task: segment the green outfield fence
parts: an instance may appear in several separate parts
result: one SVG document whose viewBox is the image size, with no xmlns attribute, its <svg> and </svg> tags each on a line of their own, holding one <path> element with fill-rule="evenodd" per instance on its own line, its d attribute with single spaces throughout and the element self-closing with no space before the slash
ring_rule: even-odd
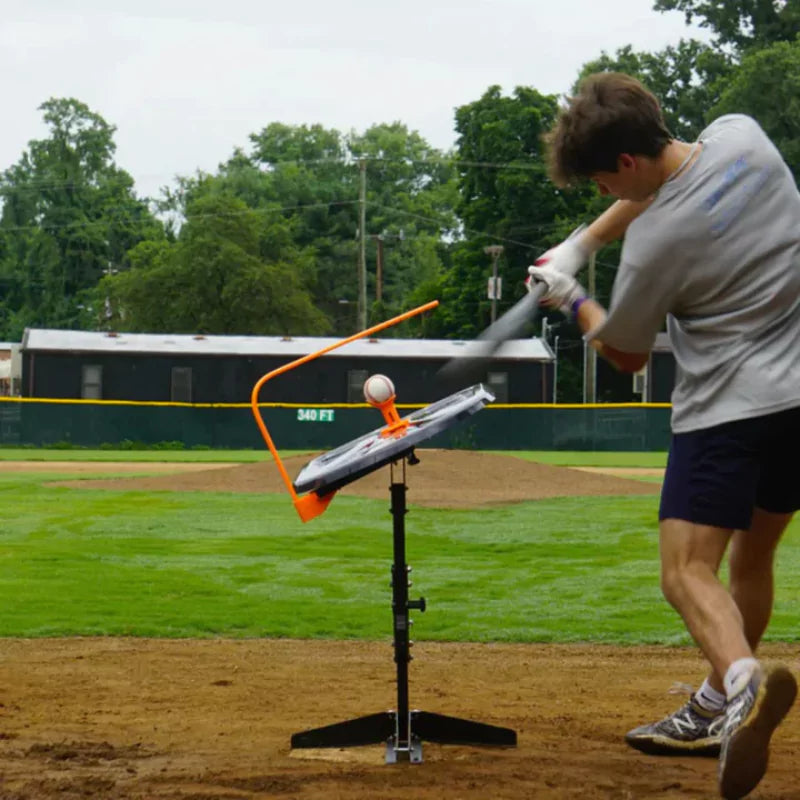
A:
<svg viewBox="0 0 800 800">
<path fill-rule="evenodd" d="M 81 446 L 90 448 L 135 443 L 147 446 L 170 442 L 189 448 L 234 449 L 265 448 L 249 404 L 190 404 L 158 402 L 100 401 L 27 398 L 0 398 L 0 444 L 8 446 Z M 492 404 L 474 416 L 426 442 L 426 446 L 464 449 L 509 450 L 655 451 L 668 449 L 670 404 L 514 405 Z M 380 412 L 365 404 L 311 404 L 305 405 L 264 403 L 259 406 L 278 449 L 330 449 L 384 425 Z M 420 406 L 397 405 L 401 417 Z"/>
</svg>

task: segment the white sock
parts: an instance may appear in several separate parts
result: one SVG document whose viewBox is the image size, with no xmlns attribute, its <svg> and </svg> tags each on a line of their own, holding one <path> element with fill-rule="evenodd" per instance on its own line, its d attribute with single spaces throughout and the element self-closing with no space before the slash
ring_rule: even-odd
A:
<svg viewBox="0 0 800 800">
<path fill-rule="evenodd" d="M 760 668 L 758 661 L 754 658 L 751 657 L 747 658 L 743 658 L 733 662 L 728 669 L 724 678 L 724 685 L 728 699 L 730 699 L 740 692 L 746 686 L 754 672 Z"/>
<path fill-rule="evenodd" d="M 722 710 L 726 703 L 726 694 L 718 691 L 711 686 L 707 677 L 695 694 L 695 700 L 700 707 L 708 711 L 714 712 L 718 712 Z"/>
</svg>

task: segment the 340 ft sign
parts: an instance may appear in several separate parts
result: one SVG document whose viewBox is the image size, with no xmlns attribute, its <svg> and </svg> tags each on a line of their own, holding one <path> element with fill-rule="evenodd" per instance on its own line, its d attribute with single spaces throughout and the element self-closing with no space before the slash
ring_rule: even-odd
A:
<svg viewBox="0 0 800 800">
<path fill-rule="evenodd" d="M 306 409 L 297 409 L 297 420 L 304 422 L 334 422 L 334 409 L 326 409 L 306 408 Z"/>
</svg>

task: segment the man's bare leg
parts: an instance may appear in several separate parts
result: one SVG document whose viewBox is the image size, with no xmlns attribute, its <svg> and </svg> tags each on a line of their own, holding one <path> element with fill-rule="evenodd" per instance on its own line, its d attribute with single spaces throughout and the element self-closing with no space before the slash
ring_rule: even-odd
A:
<svg viewBox="0 0 800 800">
<path fill-rule="evenodd" d="M 717 576 L 718 568 L 733 531 L 676 519 L 665 519 L 660 522 L 661 578 L 662 589 L 666 598 L 680 614 L 688 629 L 717 674 L 725 675 L 730 665 L 741 659 L 752 658 L 753 654 L 744 632 L 744 619 L 733 597 Z"/>
<path fill-rule="evenodd" d="M 730 575 L 730 593 L 742 616 L 745 638 L 754 653 L 768 625 L 772 611 L 774 592 L 774 556 L 778 544 L 793 515 L 772 513 L 756 508 L 750 529 L 746 531 L 737 531 L 731 536 L 729 553 Z M 713 669 L 708 677 L 708 682 L 717 692 L 724 693 L 722 677 Z"/>
<path fill-rule="evenodd" d="M 730 574 L 730 595 L 739 610 L 744 637 L 751 650 L 755 650 L 768 624 L 772 608 L 773 586 L 773 562 L 775 550 L 783 532 L 791 518 L 789 514 L 774 514 L 756 509 L 750 530 L 731 533 L 729 548 Z M 708 681 L 710 688 L 704 684 L 685 705 L 662 720 L 640 726 L 626 733 L 626 741 L 631 747 L 650 754 L 675 754 L 718 755 L 724 721 L 722 713 L 727 698 L 722 679 L 712 670 Z M 726 537 L 723 532 L 722 537 L 712 536 L 712 547 L 705 550 L 706 579 L 709 572 L 714 575 L 721 559 L 719 543 Z M 665 585 L 669 581 L 665 570 Z"/>
<path fill-rule="evenodd" d="M 661 523 L 662 589 L 669 602 L 679 611 L 690 631 L 710 661 L 724 671 L 732 661 L 752 656 L 744 632 L 744 622 L 735 601 L 717 577 L 717 571 L 733 531 L 694 524 L 676 519 L 667 519 Z M 693 695 L 686 704 L 663 719 L 634 728 L 626 734 L 626 741 L 631 747 L 649 754 L 718 755 L 723 721 L 724 695 L 714 698 L 714 707 L 706 689 L 707 706 L 700 704 L 697 695 Z"/>
<path fill-rule="evenodd" d="M 767 768 L 771 735 L 793 705 L 797 692 L 797 682 L 789 669 L 782 665 L 763 669 L 755 660 L 746 636 L 744 618 L 732 596 L 717 578 L 717 570 L 732 531 L 667 518 L 661 522 L 662 587 L 669 602 L 677 609 L 718 676 L 722 675 L 728 701 L 723 719 L 718 777 L 720 794 L 727 799 L 744 797 L 759 783 Z M 768 616 L 772 601 L 767 598 L 753 614 L 757 627 Z"/>
</svg>

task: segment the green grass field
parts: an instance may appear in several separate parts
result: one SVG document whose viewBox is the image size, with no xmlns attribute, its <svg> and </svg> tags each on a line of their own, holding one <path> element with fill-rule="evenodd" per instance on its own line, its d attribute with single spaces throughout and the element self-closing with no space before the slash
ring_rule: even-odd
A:
<svg viewBox="0 0 800 800">
<path fill-rule="evenodd" d="M 382 638 L 391 636 L 389 573 L 392 556 L 391 521 L 386 502 L 337 496 L 327 514 L 304 526 L 284 495 L 142 492 L 59 488 L 47 484 L 58 475 L 56 464 L 52 473 L 0 473 L 0 494 L 4 516 L 0 542 L 0 636 L 87 635 Z M 625 643 L 689 643 L 680 620 L 659 595 L 656 527 L 657 497 L 633 496 L 616 498 L 569 498 L 466 511 L 412 508 L 407 517 L 408 561 L 414 567 L 411 597 L 426 596 L 428 612 L 415 614 L 414 638 L 483 641 L 595 641 Z M 779 561 L 776 611 L 768 639 L 798 640 L 797 609 L 800 598 L 800 524 L 795 522 L 787 535 Z M 548 461 L 574 464 L 580 455 L 586 464 L 658 466 L 665 454 L 552 454 Z M 132 460 L 130 456 L 154 455 L 153 460 L 210 460 L 211 452 L 137 452 L 79 451 L 81 459 Z M 41 457 L 60 461 L 78 455 L 70 451 L 2 451 L 2 459 Z M 215 460 L 239 460 L 229 453 Z"/>
<path fill-rule="evenodd" d="M 54 449 L 0 447 L 0 461 L 24 460 L 43 461 L 86 461 L 185 462 L 208 463 L 215 462 L 238 462 L 249 463 L 271 458 L 269 452 L 262 450 L 158 450 Z M 568 466 L 620 466 L 663 467 L 666 463 L 666 453 L 550 451 L 491 451 L 549 464 Z M 300 454 L 306 451 L 282 450 L 280 456 L 285 457 Z"/>
<path fill-rule="evenodd" d="M 201 463 L 224 462 L 254 462 L 272 458 L 267 450 L 164 450 L 160 449 L 138 450 L 115 450 L 74 448 L 58 449 L 3 447 L 0 450 L 0 461 L 30 460 L 35 461 L 72 461 L 89 462 L 93 461 L 156 462 L 192 462 Z M 302 451 L 281 451 L 281 457 L 297 454 Z"/>
</svg>

